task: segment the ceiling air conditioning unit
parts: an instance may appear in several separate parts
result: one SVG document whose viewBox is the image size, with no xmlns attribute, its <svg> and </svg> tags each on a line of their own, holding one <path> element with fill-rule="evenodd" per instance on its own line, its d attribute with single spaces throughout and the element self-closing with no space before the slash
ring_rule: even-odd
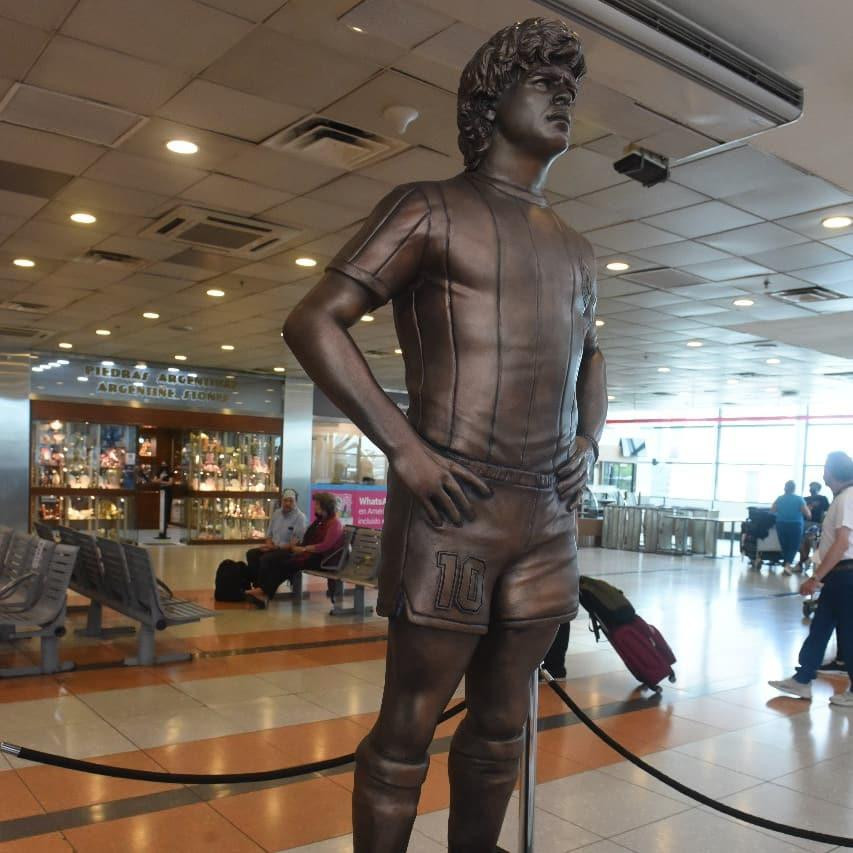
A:
<svg viewBox="0 0 853 853">
<path fill-rule="evenodd" d="M 797 120 L 803 113 L 803 88 L 730 43 L 655 0 L 535 0 L 538 4 L 558 13 L 578 29 L 594 69 L 594 82 L 633 98 L 639 104 L 721 143 L 733 142 Z"/>
<path fill-rule="evenodd" d="M 170 211 L 140 232 L 140 236 L 168 240 L 209 251 L 247 259 L 259 259 L 283 250 L 285 243 L 300 234 L 298 230 L 256 219 L 243 217 L 189 206 L 180 206 Z"/>
</svg>

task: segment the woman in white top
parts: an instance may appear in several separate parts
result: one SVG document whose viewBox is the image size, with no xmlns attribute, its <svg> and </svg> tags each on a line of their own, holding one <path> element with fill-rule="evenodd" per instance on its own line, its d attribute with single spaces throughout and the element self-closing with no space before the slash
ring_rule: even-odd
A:
<svg viewBox="0 0 853 853">
<path fill-rule="evenodd" d="M 803 583 L 800 590 L 802 595 L 811 595 L 823 586 L 808 636 L 800 650 L 798 669 L 793 677 L 779 681 L 769 681 L 770 685 L 783 692 L 805 699 L 811 699 L 811 682 L 816 676 L 833 631 L 837 629 L 839 656 L 845 658 L 848 675 L 853 683 L 853 662 L 850 653 L 853 649 L 853 460 L 845 453 L 838 451 L 828 455 L 824 470 L 824 480 L 833 493 L 834 499 L 823 520 L 820 544 L 813 575 Z M 830 704 L 845 707 L 853 707 L 853 686 L 846 691 L 830 697 Z"/>
</svg>

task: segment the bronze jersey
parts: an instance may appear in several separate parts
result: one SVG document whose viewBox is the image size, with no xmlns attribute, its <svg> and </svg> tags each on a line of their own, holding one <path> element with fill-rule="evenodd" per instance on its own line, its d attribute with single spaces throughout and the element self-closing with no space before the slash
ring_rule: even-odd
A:
<svg viewBox="0 0 853 853">
<path fill-rule="evenodd" d="M 375 296 L 375 307 L 392 300 L 410 400 L 408 417 L 419 434 L 434 445 L 471 459 L 534 472 L 550 472 L 567 457 L 577 426 L 576 381 L 584 349 L 595 346 L 593 256 L 590 244 L 562 222 L 542 197 L 476 173 L 465 172 L 448 181 L 415 183 L 398 187 L 387 196 L 329 266 L 366 286 Z"/>
</svg>

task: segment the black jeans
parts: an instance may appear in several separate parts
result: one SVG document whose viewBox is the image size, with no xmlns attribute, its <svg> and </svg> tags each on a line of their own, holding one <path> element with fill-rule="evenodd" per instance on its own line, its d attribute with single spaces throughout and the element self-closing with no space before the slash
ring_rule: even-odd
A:
<svg viewBox="0 0 853 853">
<path fill-rule="evenodd" d="M 565 659 L 569 643 L 571 622 L 567 622 L 560 625 L 555 638 L 544 659 L 543 663 L 546 670 L 554 677 L 565 677 L 566 673 Z"/>
</svg>

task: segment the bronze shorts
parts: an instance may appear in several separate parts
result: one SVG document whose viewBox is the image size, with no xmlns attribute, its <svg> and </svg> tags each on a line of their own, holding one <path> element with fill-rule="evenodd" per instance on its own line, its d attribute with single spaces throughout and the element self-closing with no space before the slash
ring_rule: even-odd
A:
<svg viewBox="0 0 853 853">
<path fill-rule="evenodd" d="M 485 635 L 491 623 L 522 626 L 572 620 L 578 609 L 578 579 L 575 512 L 569 512 L 557 494 L 555 476 L 531 473 L 466 459 L 444 452 L 486 480 L 494 494 L 484 499 L 464 487 L 474 507 L 476 518 L 457 527 L 447 521 L 439 528 L 430 523 L 419 503 L 391 473 L 384 522 L 377 612 L 388 617 L 403 609 L 414 624 Z"/>
</svg>

